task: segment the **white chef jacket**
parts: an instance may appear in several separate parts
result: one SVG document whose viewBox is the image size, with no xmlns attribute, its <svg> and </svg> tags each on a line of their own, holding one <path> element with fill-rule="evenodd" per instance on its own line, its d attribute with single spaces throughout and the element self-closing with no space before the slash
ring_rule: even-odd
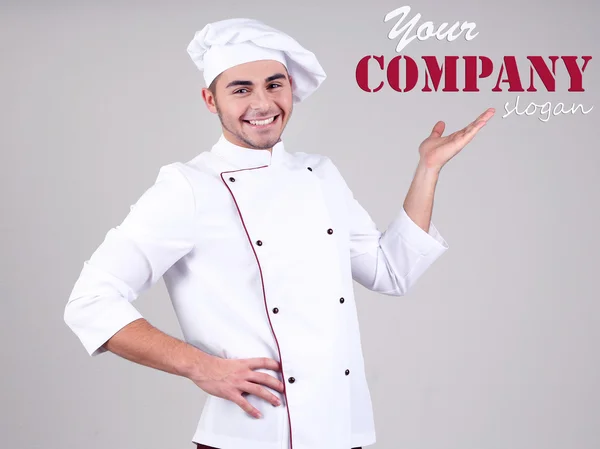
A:
<svg viewBox="0 0 600 449">
<path fill-rule="evenodd" d="M 155 183 L 141 195 L 121 224 L 109 230 L 103 242 L 85 263 L 65 308 L 64 319 L 92 357 L 105 352 L 104 343 L 121 328 L 142 316 L 131 302 L 163 276 L 185 341 L 212 355 L 230 359 L 266 357 L 280 361 L 282 373 L 259 369 L 284 381 L 285 394 L 268 389 L 283 401 L 278 408 L 252 394 L 246 397 L 264 416 L 254 419 L 233 402 L 209 394 L 192 441 L 223 449 L 347 449 L 376 442 L 371 400 L 365 373 L 352 279 L 371 290 L 394 297 L 404 295 L 430 265 L 449 247 L 432 222 L 428 233 L 413 222 L 402 208 L 385 232 L 380 232 L 365 209 L 359 204 L 331 159 L 321 154 L 286 151 L 281 140 L 271 151 L 243 148 L 228 142 L 222 134 L 216 145 L 187 162 L 177 162 L 161 167 Z"/>
</svg>

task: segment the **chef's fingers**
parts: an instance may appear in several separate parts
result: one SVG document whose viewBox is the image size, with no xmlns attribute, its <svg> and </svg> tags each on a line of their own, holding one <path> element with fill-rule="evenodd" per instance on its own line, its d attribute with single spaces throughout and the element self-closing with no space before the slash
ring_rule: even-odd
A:
<svg viewBox="0 0 600 449">
<path fill-rule="evenodd" d="M 261 416 L 259 410 L 252 406 L 245 398 L 241 393 L 235 393 L 232 398 L 227 398 L 239 406 L 243 410 L 250 415 L 256 418 L 260 418 Z"/>
<path fill-rule="evenodd" d="M 250 371 L 246 379 L 247 380 L 259 384 L 267 386 L 277 391 L 283 393 L 284 389 L 283 383 L 273 376 L 268 374 L 255 371 Z"/>
<path fill-rule="evenodd" d="M 246 359 L 249 368 L 253 370 L 261 368 L 268 369 L 276 371 L 280 371 L 280 366 L 279 362 L 269 358 L 265 357 L 260 357 L 258 358 L 254 358 Z"/>
<path fill-rule="evenodd" d="M 261 398 L 269 402 L 275 406 L 281 405 L 280 400 L 275 395 L 271 393 L 265 388 L 257 384 L 250 382 L 243 382 L 240 388 L 243 391 Z"/>
<path fill-rule="evenodd" d="M 463 147 L 471 141 L 482 127 L 487 123 L 482 120 L 480 120 L 470 125 L 464 129 L 456 133 L 452 140 L 458 141 L 461 147 Z"/>
<path fill-rule="evenodd" d="M 465 128 L 462 131 L 463 134 L 471 134 L 479 129 L 484 125 L 485 125 L 487 121 L 483 119 L 478 119 L 470 124 Z"/>
<path fill-rule="evenodd" d="M 480 129 L 495 113 L 495 108 L 489 108 L 480 115 L 480 116 L 463 129 L 463 133 L 467 133 L 472 132 L 474 128 Z"/>
<path fill-rule="evenodd" d="M 477 121 L 473 122 L 466 127 L 447 136 L 448 141 L 456 142 L 462 148 L 472 140 L 480 129 L 486 124 L 486 120 L 482 119 L 478 119 Z"/>
<path fill-rule="evenodd" d="M 489 108 L 481 114 L 474 122 L 480 121 L 481 120 L 486 121 L 490 119 L 495 113 L 495 108 Z"/>
</svg>

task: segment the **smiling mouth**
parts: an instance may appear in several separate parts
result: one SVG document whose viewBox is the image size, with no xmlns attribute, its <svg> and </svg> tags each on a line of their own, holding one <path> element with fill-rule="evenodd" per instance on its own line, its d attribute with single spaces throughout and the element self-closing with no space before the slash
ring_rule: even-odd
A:
<svg viewBox="0 0 600 449">
<path fill-rule="evenodd" d="M 256 128 L 260 128 L 267 127 L 271 125 L 276 121 L 279 116 L 279 114 L 270 118 L 261 120 L 243 120 L 243 121 L 251 126 Z"/>
</svg>

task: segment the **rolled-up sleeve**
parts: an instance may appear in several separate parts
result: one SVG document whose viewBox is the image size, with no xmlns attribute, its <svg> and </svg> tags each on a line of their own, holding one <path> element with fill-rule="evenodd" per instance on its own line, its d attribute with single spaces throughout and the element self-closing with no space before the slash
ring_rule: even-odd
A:
<svg viewBox="0 0 600 449">
<path fill-rule="evenodd" d="M 336 168 L 346 201 L 348 216 L 350 254 L 353 279 L 370 290 L 388 295 L 403 296 L 429 267 L 448 249 L 448 244 L 431 221 L 427 232 L 417 225 L 408 215 L 403 207 L 384 232 L 380 231 L 369 214 L 357 200 L 341 174 Z"/>
<path fill-rule="evenodd" d="M 131 207 L 129 213 L 120 224 L 108 231 L 103 241 L 89 259 L 85 261 L 64 310 L 64 320 L 79 339 L 89 354 L 95 356 L 105 352 L 104 343 L 123 327 L 143 316 L 131 303 L 145 290 L 157 282 L 174 263 L 192 250 L 195 243 L 194 235 L 196 212 L 196 204 L 193 188 L 182 171 L 180 162 L 161 167 L 155 182 Z"/>
</svg>

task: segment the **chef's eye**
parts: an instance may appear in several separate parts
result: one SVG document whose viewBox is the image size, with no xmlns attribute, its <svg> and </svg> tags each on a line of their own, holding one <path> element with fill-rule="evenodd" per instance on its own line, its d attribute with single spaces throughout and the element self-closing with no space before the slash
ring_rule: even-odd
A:
<svg viewBox="0 0 600 449">
<path fill-rule="evenodd" d="M 239 89 L 233 92 L 234 94 L 239 93 L 245 93 L 241 91 L 246 91 L 248 90 L 244 88 L 240 88 L 242 89 Z"/>
<path fill-rule="evenodd" d="M 269 85 L 270 87 L 273 86 L 277 87 L 281 87 L 281 84 L 277 83 L 273 83 Z"/>
</svg>

